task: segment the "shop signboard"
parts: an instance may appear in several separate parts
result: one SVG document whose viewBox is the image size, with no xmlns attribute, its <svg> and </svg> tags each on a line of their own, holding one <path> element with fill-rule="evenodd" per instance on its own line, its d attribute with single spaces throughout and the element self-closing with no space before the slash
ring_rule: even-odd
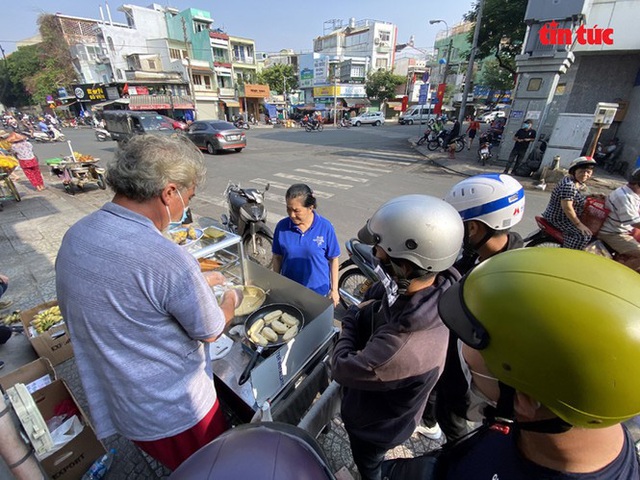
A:
<svg viewBox="0 0 640 480">
<path fill-rule="evenodd" d="M 107 99 L 106 93 L 104 87 L 100 86 L 96 84 L 80 84 L 78 85 L 73 85 L 74 94 L 78 101 L 83 102 L 87 102 L 96 103 L 106 101 Z"/>
<path fill-rule="evenodd" d="M 303 88 L 308 88 L 313 86 L 314 73 L 312 69 L 310 68 L 305 68 L 300 71 L 300 87 Z"/>
<path fill-rule="evenodd" d="M 320 97 L 331 97 L 340 95 L 340 86 L 337 87 L 333 86 L 324 86 L 320 87 L 314 87 L 313 92 L 315 98 Z"/>
<path fill-rule="evenodd" d="M 339 93 L 344 97 L 366 97 L 365 85 L 341 85 Z"/>
<path fill-rule="evenodd" d="M 321 85 L 327 83 L 328 71 L 329 63 L 327 57 L 323 57 L 314 60 L 314 68 L 313 77 L 314 85 Z"/>
<path fill-rule="evenodd" d="M 253 84 L 244 84 L 244 97 L 249 98 L 267 98 L 271 96 L 270 90 L 267 85 Z"/>
</svg>

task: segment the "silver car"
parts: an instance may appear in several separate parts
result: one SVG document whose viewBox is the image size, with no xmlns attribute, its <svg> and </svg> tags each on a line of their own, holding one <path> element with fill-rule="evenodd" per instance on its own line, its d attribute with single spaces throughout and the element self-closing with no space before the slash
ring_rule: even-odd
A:
<svg viewBox="0 0 640 480">
<path fill-rule="evenodd" d="M 234 150 L 240 153 L 246 146 L 246 136 L 244 132 L 228 122 L 215 120 L 207 120 L 205 121 L 197 121 L 191 124 L 186 133 L 187 137 L 201 150 L 205 150 L 210 154 L 215 154 L 224 150 Z"/>
<path fill-rule="evenodd" d="M 351 118 L 351 124 L 355 126 L 359 126 L 363 124 L 370 124 L 375 126 L 379 126 L 385 124 L 385 120 L 382 112 L 369 112 L 363 113 L 355 117 Z"/>
</svg>

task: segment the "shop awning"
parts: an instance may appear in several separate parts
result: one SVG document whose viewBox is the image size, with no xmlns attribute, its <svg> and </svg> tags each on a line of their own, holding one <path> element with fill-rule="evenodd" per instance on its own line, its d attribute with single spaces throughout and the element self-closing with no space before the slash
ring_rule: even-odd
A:
<svg viewBox="0 0 640 480">
<path fill-rule="evenodd" d="M 118 98 L 120 99 L 111 100 L 99 103 L 92 105 L 92 109 L 97 110 L 102 110 L 107 106 L 115 104 L 126 105 L 130 104 L 130 100 L 126 98 Z"/>
<path fill-rule="evenodd" d="M 238 108 L 241 106 L 239 101 L 233 100 L 222 99 L 222 100 L 226 105 L 227 107 L 232 108 Z"/>
<path fill-rule="evenodd" d="M 351 108 L 356 108 L 367 107 L 371 106 L 371 103 L 368 98 L 364 97 L 357 97 L 355 98 L 345 98 L 343 99 L 348 107 Z"/>
<path fill-rule="evenodd" d="M 56 106 L 55 109 L 60 110 L 65 110 L 69 109 L 70 106 L 75 104 L 76 103 L 78 102 L 74 101 L 66 104 Z"/>
<path fill-rule="evenodd" d="M 129 108 L 132 110 L 159 110 L 180 109 L 194 109 L 194 106 L 191 100 L 187 97 L 176 95 L 132 95 L 129 99 Z"/>
</svg>

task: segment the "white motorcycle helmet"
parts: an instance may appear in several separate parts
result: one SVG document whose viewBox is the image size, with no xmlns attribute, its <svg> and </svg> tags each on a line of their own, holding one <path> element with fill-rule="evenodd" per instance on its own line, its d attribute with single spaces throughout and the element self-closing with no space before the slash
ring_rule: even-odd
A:
<svg viewBox="0 0 640 480">
<path fill-rule="evenodd" d="M 445 201 L 455 208 L 464 222 L 474 220 L 482 222 L 494 230 L 506 230 L 520 222 L 524 214 L 525 198 L 523 186 L 511 176 L 504 174 L 482 174 L 465 179 L 455 185 L 445 197 Z"/>
<path fill-rule="evenodd" d="M 452 266 L 458 255 L 463 241 L 464 227 L 459 215 L 453 207 L 442 200 L 431 196 L 414 194 L 397 197 L 383 204 L 372 216 L 358 234 L 358 238 L 365 243 L 378 245 L 392 258 L 408 260 L 427 272 L 441 272 Z"/>
</svg>

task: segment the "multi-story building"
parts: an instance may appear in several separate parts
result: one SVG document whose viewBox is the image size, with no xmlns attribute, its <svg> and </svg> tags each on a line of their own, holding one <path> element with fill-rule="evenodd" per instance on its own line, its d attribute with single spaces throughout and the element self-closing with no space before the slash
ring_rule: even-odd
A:
<svg viewBox="0 0 640 480">
<path fill-rule="evenodd" d="M 246 112 L 247 118 L 251 116 L 257 119 L 260 114 L 260 104 L 271 95 L 267 86 L 257 85 L 257 78 L 258 66 L 256 58 L 256 50 L 254 40 L 236 36 L 229 36 L 229 43 L 234 79 L 238 90 L 237 95 L 243 111 Z"/>
</svg>

